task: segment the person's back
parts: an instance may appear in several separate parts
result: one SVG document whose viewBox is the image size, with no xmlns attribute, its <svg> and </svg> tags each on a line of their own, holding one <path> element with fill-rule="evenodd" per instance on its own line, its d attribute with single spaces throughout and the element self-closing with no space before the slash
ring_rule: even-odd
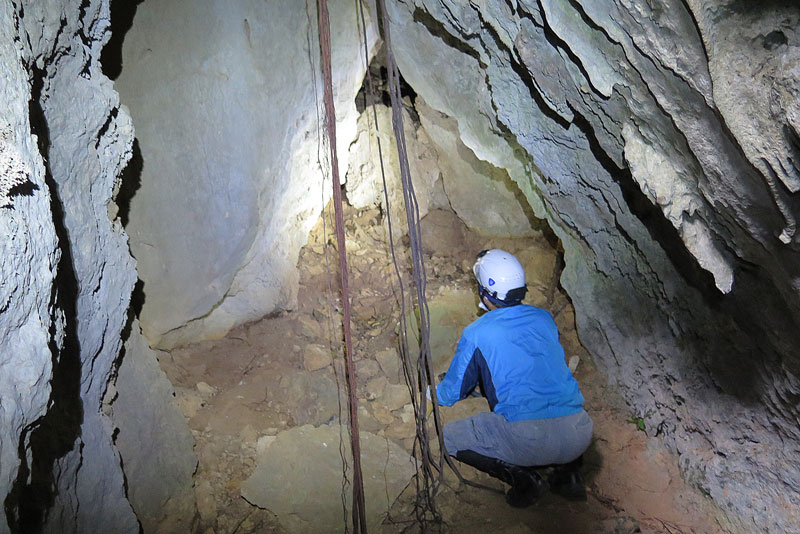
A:
<svg viewBox="0 0 800 534">
<path fill-rule="evenodd" d="M 450 405 L 464 398 L 470 391 L 463 391 L 463 387 L 473 387 L 479 380 L 492 410 L 503 415 L 509 421 L 569 415 L 581 411 L 584 399 L 566 364 L 563 349 L 558 340 L 558 330 L 549 312 L 529 305 L 520 304 L 512 307 L 499 308 L 483 315 L 464 330 L 458 351 L 467 350 L 476 360 L 471 369 L 479 376 L 464 376 L 459 384 L 455 379 L 457 375 L 453 373 L 451 381 L 444 380 L 439 390 L 441 404 Z"/>
<path fill-rule="evenodd" d="M 531 467 L 557 465 L 550 479 L 553 490 L 572 499 L 585 499 L 585 491 L 579 469 L 581 456 L 591 442 L 593 424 L 583 407 L 584 398 L 566 363 L 564 351 L 559 341 L 558 329 L 550 313 L 543 309 L 521 303 L 526 291 L 524 271 L 516 258 L 504 251 L 496 249 L 480 253 L 473 269 L 477 279 L 482 308 L 489 311 L 464 329 L 449 369 L 437 389 L 438 403 L 447 406 L 465 398 L 478 386 L 484 394 L 492 411 L 448 423 L 444 429 L 445 446 L 449 454 L 510 484 L 507 500 L 513 507 L 529 506 L 548 486 Z"/>
</svg>

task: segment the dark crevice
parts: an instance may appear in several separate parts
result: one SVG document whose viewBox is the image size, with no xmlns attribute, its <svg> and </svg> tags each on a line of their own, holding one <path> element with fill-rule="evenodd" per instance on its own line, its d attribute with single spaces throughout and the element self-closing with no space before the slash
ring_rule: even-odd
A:
<svg viewBox="0 0 800 534">
<path fill-rule="evenodd" d="M 677 230 L 666 218 L 660 208 L 650 201 L 633 178 L 629 168 L 619 168 L 611 157 L 603 149 L 591 124 L 578 110 L 570 106 L 574 115 L 573 124 L 581 130 L 588 142 L 592 154 L 618 185 L 625 201 L 632 214 L 638 218 L 653 239 L 657 242 L 667 255 L 678 273 L 683 277 L 687 284 L 700 292 L 709 303 L 720 302 L 721 296 L 716 288 L 713 276 L 699 265 L 695 257 L 691 255 Z"/>
<path fill-rule="evenodd" d="M 102 139 L 103 138 L 113 122 L 115 121 L 117 117 L 119 112 L 119 108 L 114 107 L 111 111 L 106 119 L 105 123 L 101 127 L 96 137 L 95 145 L 95 149 L 97 149 Z"/>
<path fill-rule="evenodd" d="M 29 106 L 31 132 L 37 136 L 40 151 L 45 163 L 45 181 L 50 192 L 52 215 L 61 255 L 52 294 L 53 308 L 63 312 L 64 328 L 63 343 L 59 344 L 56 316 L 52 320 L 50 347 L 52 363 L 51 393 L 46 414 L 30 426 L 30 432 L 23 432 L 19 447 L 21 466 L 13 487 L 3 504 L 13 533 L 38 533 L 42 531 L 47 512 L 53 505 L 57 492 L 54 468 L 55 462 L 73 450 L 76 440 L 80 437 L 83 418 L 83 408 L 80 396 L 80 346 L 77 328 L 77 303 L 79 288 L 73 264 L 70 242 L 65 223 L 64 208 L 59 198 L 57 185 L 52 175 L 47 156 L 50 145 L 50 133 L 41 102 L 46 73 L 34 68 L 31 100 Z M 27 463 L 26 449 L 30 451 L 31 463 Z"/>
<path fill-rule="evenodd" d="M 367 72 L 355 100 L 358 113 L 362 113 L 374 104 L 380 104 L 391 108 L 391 103 L 388 88 L 388 71 L 386 67 L 385 45 L 372 58 Z M 419 117 L 415 107 L 417 94 L 400 73 L 399 78 L 400 92 L 404 107 L 409 113 L 416 128 L 420 125 Z M 370 79 L 372 84 L 372 94 L 368 88 Z M 410 105 L 405 103 L 407 98 Z"/>
<path fill-rule="evenodd" d="M 145 0 L 111 0 L 110 7 L 110 24 L 111 38 L 102 50 L 100 58 L 103 73 L 112 80 L 116 80 L 119 76 L 123 67 L 122 49 L 125 36 L 132 26 L 137 7 Z"/>
<path fill-rule="evenodd" d="M 591 89 L 597 96 L 603 100 L 609 99 L 597 91 L 592 83 L 589 75 L 580 58 L 576 55 L 565 41 L 559 37 L 551 27 L 544 14 L 544 10 L 540 3 L 539 8 L 542 18 L 545 22 L 543 28 L 545 36 L 550 43 L 557 49 L 563 50 L 580 71 L 582 75 Z"/>
<path fill-rule="evenodd" d="M 790 153 L 789 160 L 791 167 L 792 174 L 795 179 L 800 179 L 800 136 L 793 126 L 789 124 L 784 124 L 783 129 L 783 133 Z"/>
<path fill-rule="evenodd" d="M 141 180 L 144 162 L 138 138 L 135 138 L 132 147 L 132 155 L 130 160 L 127 165 L 120 174 L 120 188 L 114 200 L 118 207 L 118 216 L 123 227 L 127 227 L 130 215 L 132 199 L 141 186 Z"/>
<path fill-rule="evenodd" d="M 510 65 L 512 69 L 528 88 L 530 96 L 536 103 L 540 111 L 566 131 L 571 123 L 559 114 L 548 105 L 544 98 L 537 89 L 535 81 L 532 75 L 526 66 L 520 64 L 514 61 L 510 61 Z"/>
<path fill-rule="evenodd" d="M 39 186 L 30 181 L 26 181 L 26 182 L 15 185 L 8 190 L 7 196 L 10 198 L 17 196 L 33 196 L 34 192 L 40 190 Z M 0 206 L 0 209 L 5 208 L 12 208 L 13 204 L 9 203 L 8 205 Z"/>
<path fill-rule="evenodd" d="M 478 61 L 481 66 L 485 68 L 486 66 L 481 59 L 479 53 L 465 42 L 450 33 L 441 21 L 437 20 L 429 13 L 419 8 L 415 8 L 413 15 L 413 20 L 425 26 L 432 35 L 438 37 L 448 46 L 473 58 Z"/>
</svg>

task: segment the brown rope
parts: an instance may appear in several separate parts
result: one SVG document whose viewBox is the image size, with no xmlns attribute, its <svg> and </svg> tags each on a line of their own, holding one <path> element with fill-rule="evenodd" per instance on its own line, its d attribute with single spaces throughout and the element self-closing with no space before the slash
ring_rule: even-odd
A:
<svg viewBox="0 0 800 534">
<path fill-rule="evenodd" d="M 409 351 L 403 284 L 397 263 L 392 238 L 390 213 L 379 135 L 378 150 L 390 236 L 390 246 L 397 276 L 400 282 L 401 298 L 400 337 L 404 374 L 410 391 L 416 422 L 415 459 L 418 446 L 421 464 L 422 480 L 415 478 L 417 494 L 415 505 L 416 520 L 424 530 L 427 522 L 441 523 L 441 517 L 436 508 L 436 497 L 439 487 L 444 481 L 444 464 L 448 465 L 462 484 L 495 492 L 494 488 L 465 479 L 445 449 L 442 428 L 442 423 L 435 386 L 433 363 L 430 351 L 430 315 L 425 293 L 427 282 L 421 238 L 419 208 L 410 174 L 402 117 L 402 108 L 399 71 L 393 54 L 389 22 L 384 0 L 377 0 L 378 17 L 381 23 L 386 50 L 386 66 L 389 78 L 388 84 L 392 110 L 392 123 L 398 151 L 398 161 L 401 172 L 401 182 L 409 233 L 409 241 L 412 259 L 412 272 L 419 310 L 420 351 L 414 359 Z M 434 425 L 439 444 L 439 458 L 435 459 L 431 450 L 427 421 L 427 399 L 425 393 L 429 385 L 431 387 Z M 367 79 L 376 130 L 378 126 L 370 74 L 367 68 Z M 368 66 L 366 36 L 364 42 L 364 54 Z M 364 24 L 363 7 L 360 2 L 362 26 Z"/>
<path fill-rule="evenodd" d="M 384 0 L 378 0 L 378 6 L 386 49 L 386 65 L 389 77 L 388 84 L 392 110 L 392 122 L 397 148 L 403 196 L 408 226 L 409 245 L 412 263 L 412 273 L 419 312 L 419 352 L 415 359 L 408 351 L 407 330 L 404 310 L 401 319 L 401 337 L 405 377 L 410 393 L 416 421 L 415 451 L 419 449 L 422 476 L 415 479 L 417 494 L 415 505 L 416 520 L 423 526 L 428 522 L 441 523 L 441 516 L 437 511 L 435 498 L 443 478 L 442 463 L 446 462 L 438 406 L 435 400 L 434 373 L 430 351 L 430 315 L 425 293 L 427 283 L 421 239 L 419 208 L 411 179 L 402 120 L 402 105 L 400 91 L 399 72 L 393 55 L 390 30 Z M 428 434 L 426 390 L 430 384 L 432 392 L 435 424 L 440 444 L 440 454 L 437 462 L 430 449 L 430 438 Z"/>
<path fill-rule="evenodd" d="M 351 443 L 353 459 L 353 530 L 355 534 L 367 533 L 365 504 L 361 466 L 355 376 L 352 358 L 351 321 L 348 275 L 345 243 L 341 186 L 338 170 L 338 160 L 336 150 L 336 126 L 332 84 L 329 16 L 327 6 L 327 0 L 318 0 L 318 20 L 324 89 L 324 100 L 326 116 L 326 126 L 330 146 L 337 243 L 340 267 L 345 347 L 345 361 L 346 375 L 349 398 L 349 420 L 351 431 Z"/>
</svg>

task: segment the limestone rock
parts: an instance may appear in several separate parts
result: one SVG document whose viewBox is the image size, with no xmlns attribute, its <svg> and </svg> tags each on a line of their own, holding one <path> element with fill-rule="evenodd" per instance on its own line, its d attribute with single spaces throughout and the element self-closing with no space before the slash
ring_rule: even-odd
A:
<svg viewBox="0 0 800 534">
<path fill-rule="evenodd" d="M 463 289 L 447 289 L 429 299 L 428 304 L 431 327 L 429 341 L 434 370 L 437 375 L 447 370 L 464 327 L 477 318 L 477 305 L 474 291 Z M 414 335 L 409 335 L 410 350 L 413 355 L 419 350 Z M 410 317 L 407 321 L 410 331 L 416 323 L 415 317 Z"/>
<path fill-rule="evenodd" d="M 346 188 L 348 201 L 355 209 L 371 206 L 381 206 L 385 211 L 385 202 L 378 149 L 378 137 L 376 133 L 372 109 L 368 108 L 358 118 L 358 136 L 350 146 Z M 442 187 L 437 159 L 438 155 L 424 130 L 415 127 L 408 112 L 404 108 L 402 116 L 411 177 L 419 209 L 419 216 L 423 217 L 429 210 L 447 203 Z M 383 105 L 376 105 L 382 155 L 394 237 L 397 238 L 407 232 L 406 213 L 402 190 L 400 169 L 391 117 L 391 108 Z"/>
<path fill-rule="evenodd" d="M 25 392 L 12 401 L 2 398 L 5 413 L 14 405 L 10 419 L 3 419 L 3 443 L 7 432 L 32 415 L 40 418 L 34 431 L 23 443 L 25 460 L 53 466 L 53 476 L 40 502 L 58 496 L 48 510 L 33 511 L 45 519 L 40 530 L 69 533 L 109 530 L 136 533 L 140 527 L 126 496 L 119 454 L 113 442 L 113 428 L 101 405 L 122 344 L 121 335 L 136 274 L 120 222 L 109 219 L 109 207 L 121 170 L 130 157 L 133 132 L 131 120 L 101 68 L 99 58 L 109 25 L 108 2 L 85 3 L 75 0 L 56 0 L 48 2 L 13 1 L 0 8 L 3 29 L 0 36 L 4 114 L 0 127 L 4 143 L 11 143 L 18 157 L 11 170 L 24 172 L 33 187 L 16 191 L 12 208 L 2 208 L 3 252 L 3 280 L 13 284 L 2 290 L 2 334 L 4 355 L 14 355 L 14 371 L 2 375 L 15 383 L 5 391 Z M 2 489 L 15 477 L 20 457 L 10 458 L 2 445 Z M 39 402 L 49 394 L 46 383 L 54 386 L 51 402 L 46 405 Z M 64 262 L 54 252 L 53 227 Z M 40 142 L 42 159 L 38 158 L 32 133 Z M 5 501 L 5 509 L 14 513 L 18 503 Z M 55 267 L 59 270 L 57 284 L 52 284 Z M 21 445 L 18 437 L 11 440 L 15 450 Z M 55 445 L 46 448 L 34 444 L 47 442 Z M 32 481 L 20 480 L 20 489 Z M 28 72 L 19 77 L 22 64 Z M 24 217 L 18 210 L 31 209 Z"/>
<path fill-rule="evenodd" d="M 377 361 L 369 358 L 366 358 L 355 362 L 356 374 L 359 380 L 368 380 L 376 375 L 380 372 L 380 367 Z"/>
<path fill-rule="evenodd" d="M 315 373 L 298 373 L 282 377 L 279 384 L 280 392 L 277 398 L 280 402 L 292 406 L 292 411 L 295 415 L 295 423 L 300 424 L 323 424 L 338 416 L 338 404 L 337 387 L 333 380 L 328 376 Z"/>
<path fill-rule="evenodd" d="M 369 400 L 373 400 L 382 396 L 388 384 L 387 378 L 383 376 L 378 376 L 368 381 L 365 386 L 366 394 L 366 398 Z"/>
<path fill-rule="evenodd" d="M 201 481 L 195 489 L 196 499 L 199 513 L 201 518 L 205 521 L 213 521 L 216 519 L 218 511 L 214 491 L 209 481 Z"/>
<path fill-rule="evenodd" d="M 376 361 L 378 362 L 383 373 L 391 383 L 399 383 L 404 380 L 403 376 L 402 363 L 400 356 L 395 349 L 389 349 L 376 353 Z"/>
<path fill-rule="evenodd" d="M 308 371 L 314 371 L 329 366 L 332 360 L 332 356 L 329 349 L 324 346 L 317 344 L 310 344 L 305 347 L 303 359 L 304 368 Z"/>
<path fill-rule="evenodd" d="M 751 10 L 734 1 L 600 2 L 596 0 L 521 0 L 508 9 L 444 0 L 398 0 L 387 3 L 395 55 L 405 80 L 477 158 L 507 172 L 537 217 L 545 218 L 563 243 L 566 266 L 559 280 L 574 301 L 580 338 L 639 413 L 651 412 L 664 421 L 663 440 L 681 454 L 683 471 L 726 512 L 733 530 L 784 531 L 800 519 L 800 508 L 781 504 L 800 501 L 800 477 L 780 467 L 800 461 L 784 444 L 800 441 L 796 427 L 797 407 L 790 402 L 800 390 L 800 365 L 795 348 L 800 342 L 800 273 L 793 226 L 797 186 L 796 149 L 798 106 L 797 60 L 800 7 L 779 2 Z M 741 439 L 756 432 L 762 441 L 756 448 Z"/>
<path fill-rule="evenodd" d="M 450 205 L 467 226 L 483 234 L 505 236 L 523 236 L 533 234 L 533 214 L 513 181 L 506 171 L 478 158 L 460 139 L 457 121 L 434 110 L 418 99 L 417 106 L 423 127 L 436 147 L 445 191 Z"/>
<path fill-rule="evenodd" d="M 343 496 L 350 508 L 352 495 L 351 491 L 342 492 L 343 470 L 339 444 L 347 430 L 333 424 L 315 428 L 309 425 L 294 428 L 280 433 L 275 441 L 260 458 L 252 476 L 242 483 L 242 495 L 250 502 L 275 513 L 285 528 L 293 532 L 345 532 L 343 517 L 351 518 L 349 511 L 343 515 L 342 504 Z M 365 495 L 368 531 L 375 531 L 383 520 L 392 503 L 408 483 L 415 472 L 411 457 L 396 444 L 368 432 L 361 432 L 362 467 Z"/>
<path fill-rule="evenodd" d="M 161 369 L 154 353 L 148 346 L 140 331 L 138 322 L 134 321 L 130 337 L 125 344 L 125 355 L 119 369 L 116 383 L 118 395 L 112 406 L 113 414 L 112 419 L 119 429 L 116 441 L 125 468 L 128 496 L 145 533 L 165 533 L 190 530 L 196 510 L 193 476 L 197 463 L 193 450 L 194 441 L 185 419 L 176 406 L 173 387 Z"/>
<path fill-rule="evenodd" d="M 215 395 L 218 391 L 218 389 L 214 387 L 203 381 L 196 383 L 196 390 L 205 398 L 209 398 Z"/>
<path fill-rule="evenodd" d="M 0 251 L 0 375 L 0 404 L 3 408 L 0 414 L 0 499 L 6 504 L 0 511 L 0 534 L 10 532 L 7 511 L 15 512 L 17 504 L 6 499 L 18 475 L 21 462 L 26 460 L 19 455 L 20 439 L 26 429 L 47 412 L 53 373 L 49 342 L 60 348 L 64 345 L 64 310 L 51 305 L 57 266 L 60 256 L 56 231 L 50 206 L 50 191 L 45 179 L 45 168 L 27 115 L 31 89 L 23 61 L 30 51 L 23 56 L 15 39 L 19 32 L 14 32 L 15 6 L 6 1 L 0 7 L 0 70 L 0 159 Z M 26 182 L 33 186 L 29 194 L 18 188 Z"/>
<path fill-rule="evenodd" d="M 387 384 L 384 388 L 382 393 L 379 398 L 380 402 L 386 406 L 391 411 L 400 409 L 410 402 L 410 395 L 408 387 L 404 384 Z"/>
<path fill-rule="evenodd" d="M 296 265 L 299 252 L 332 190 L 318 166 L 321 128 L 315 106 L 322 101 L 315 14 L 306 12 L 305 4 L 292 7 L 251 0 L 222 8 L 217 0 L 151 0 L 138 6 L 132 28 L 126 34 L 122 51 L 124 67 L 115 84 L 136 122 L 142 161 L 141 185 L 132 199 L 127 229 L 146 297 L 140 319 L 147 339 L 163 348 L 224 335 L 231 327 L 295 305 L 298 280 Z M 330 3 L 331 25 L 336 28 L 332 56 L 341 176 L 346 172 L 348 142 L 355 136 L 357 114 L 354 102 L 365 68 L 354 3 L 338 0 Z M 377 38 L 370 18 L 366 32 L 369 49 Z"/>
</svg>

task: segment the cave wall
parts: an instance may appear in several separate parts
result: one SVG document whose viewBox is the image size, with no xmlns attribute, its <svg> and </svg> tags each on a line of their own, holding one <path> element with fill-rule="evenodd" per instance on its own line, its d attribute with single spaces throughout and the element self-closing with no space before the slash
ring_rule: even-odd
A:
<svg viewBox="0 0 800 534">
<path fill-rule="evenodd" d="M 0 532 L 140 532 L 138 515 L 156 510 L 134 509 L 127 495 L 143 486 L 142 475 L 126 478 L 123 465 L 141 460 L 145 448 L 120 453 L 116 442 L 118 429 L 111 417 L 110 403 L 115 401 L 117 410 L 176 411 L 169 390 L 147 396 L 130 394 L 132 389 L 152 390 L 156 381 L 169 382 L 130 365 L 119 368 L 123 339 L 142 340 L 130 326 L 128 308 L 137 273 L 113 199 L 120 174 L 132 154 L 133 125 L 109 79 L 101 73 L 99 54 L 109 36 L 109 0 L 5 2 L 0 7 L 0 50 L 3 117 L 0 126 L 0 191 L 2 235 L 2 306 L 0 310 L 0 387 L 2 419 L 0 423 L 0 494 L 4 500 Z M 169 452 L 192 462 L 191 436 L 182 418 L 170 430 Z M 161 438 L 146 450 L 149 463 L 161 467 L 171 460 L 165 453 L 164 430 L 151 421 L 151 433 Z M 113 383 L 119 372 L 126 377 L 126 395 L 116 395 Z M 191 488 L 191 470 L 179 482 Z M 194 516 L 192 500 L 182 518 Z M 128 350 L 131 365 L 137 356 L 136 350 Z"/>
<path fill-rule="evenodd" d="M 38 184 L 29 200 L 38 199 L 47 210 L 30 211 L 41 219 L 29 223 L 31 237 L 38 226 L 54 228 L 58 241 L 57 281 L 45 276 L 26 287 L 26 292 L 46 294 L 50 323 L 40 323 L 50 334 L 27 347 L 23 338 L 3 352 L 21 358 L 15 365 L 41 373 L 28 387 L 19 387 L 25 380 L 9 388 L 23 398 L 51 394 L 18 440 L 23 465 L 11 495 L 5 502 L 10 524 L 2 527 L 26 530 L 43 521 L 46 530 L 68 532 L 97 530 L 100 525 L 113 525 L 118 532 L 138 532 L 138 522 L 125 496 L 123 474 L 112 437 L 112 427 L 100 412 L 101 400 L 121 344 L 121 330 L 126 320 L 128 301 L 136 276 L 121 226 L 110 222 L 107 210 L 114 182 L 129 156 L 133 127 L 127 114 L 118 111 L 118 99 L 109 81 L 99 74 L 97 59 L 108 21 L 107 2 L 12 2 L 3 29 L 14 29 L 14 49 L 18 66 L 25 69 L 22 81 L 25 112 L 16 116 L 30 124 L 29 150 L 38 142 L 36 175 L 47 182 Z M 51 252 L 50 269 L 55 271 L 57 256 Z M 53 245 L 53 236 L 41 242 Z M 3 312 L 2 323 L 12 319 Z M 18 247 L 23 253 L 37 250 Z M 36 364 L 44 356 L 48 364 Z"/>
<path fill-rule="evenodd" d="M 798 23 L 799 9 L 775 2 L 755 6 L 745 2 L 613 2 L 550 0 L 472 4 L 443 0 L 398 0 L 389 3 L 395 53 L 404 78 L 432 108 L 456 119 L 462 140 L 478 157 L 508 170 L 539 216 L 547 219 L 564 244 L 567 265 L 561 281 L 574 300 L 581 339 L 623 391 L 636 414 L 644 416 L 649 434 L 658 435 L 679 454 L 683 474 L 727 512 L 719 519 L 736 531 L 784 532 L 800 518 L 800 480 L 794 466 L 800 458 L 798 427 L 798 257 L 789 218 L 797 199 L 790 194 L 796 169 Z"/>
<path fill-rule="evenodd" d="M 30 127 L 28 105 L 32 90 L 26 69 L 26 61 L 30 61 L 30 51 L 22 49 L 17 42 L 18 28 L 17 6 L 4 1 L 0 6 L 0 103 L 0 240 L 0 371 L 0 499 L 5 503 L 22 469 L 24 477 L 30 460 L 28 451 L 31 425 L 46 413 L 51 390 L 49 380 L 52 375 L 52 350 L 64 345 L 64 313 L 55 306 L 53 290 L 59 258 L 58 239 L 50 207 L 49 187 L 46 181 L 44 164 Z M 0 533 L 9 532 L 7 509 L 5 505 L 0 510 Z"/>
<path fill-rule="evenodd" d="M 213 0 L 194 1 L 149 0 L 139 5 L 122 49 L 123 67 L 116 84 L 136 123 L 142 159 L 141 182 L 132 201 L 127 229 L 146 295 L 140 318 L 143 330 L 153 346 L 165 347 L 223 335 L 233 326 L 295 305 L 297 288 L 296 264 L 299 250 L 331 194 L 330 181 L 323 187 L 323 174 L 330 152 L 321 142 L 319 129 L 324 115 L 315 3 L 245 1 L 232 4 Z M 355 3 L 341 0 L 331 2 L 332 53 L 340 174 L 343 180 L 347 166 L 347 147 L 356 134 L 355 98 L 366 68 Z M 366 31 L 371 55 L 376 39 L 371 20 Z"/>
</svg>

